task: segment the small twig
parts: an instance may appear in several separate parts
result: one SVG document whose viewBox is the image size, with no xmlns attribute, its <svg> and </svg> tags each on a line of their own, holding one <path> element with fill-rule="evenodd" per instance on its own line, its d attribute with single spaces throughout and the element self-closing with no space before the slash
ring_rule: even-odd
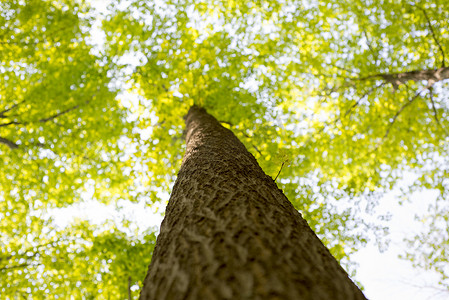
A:
<svg viewBox="0 0 449 300">
<path fill-rule="evenodd" d="M 11 122 L 0 124 L 0 127 L 3 127 L 11 125 L 19 125 L 23 123 L 12 121 Z"/>
<path fill-rule="evenodd" d="M 352 74 L 359 74 L 358 72 L 351 70 L 348 69 L 337 65 L 333 65 L 335 68 L 345 71 Z"/>
<path fill-rule="evenodd" d="M 10 140 L 2 137 L 0 137 L 0 143 L 7 145 L 10 149 L 17 149 L 20 147 L 17 144 Z"/>
<path fill-rule="evenodd" d="M 69 112 L 74 110 L 80 107 L 80 105 L 76 105 L 76 106 L 70 108 L 55 114 L 47 118 L 45 118 L 38 121 L 44 123 L 54 119 Z"/>
<path fill-rule="evenodd" d="M 281 166 L 279 171 L 274 180 L 275 183 L 277 179 L 281 172 L 283 167 L 286 162 L 287 161 L 284 161 Z"/>
<path fill-rule="evenodd" d="M 442 56 L 442 67 L 445 67 L 445 54 L 441 45 L 437 38 L 430 20 L 424 8 L 417 6 L 423 13 L 426 19 L 431 32 L 432 36 L 440 51 Z"/>
<path fill-rule="evenodd" d="M 384 82 L 380 84 L 373 87 L 363 94 L 344 114 L 343 117 L 347 117 L 360 103 L 363 99 L 367 97 L 377 89 L 385 85 L 386 83 Z M 324 130 L 330 126 L 335 126 L 341 119 L 341 115 L 337 116 L 332 122 L 327 122 L 321 127 L 319 131 L 314 134 L 311 134 L 303 144 L 302 147 L 306 146 L 315 135 L 321 134 Z"/>
<path fill-rule="evenodd" d="M 439 127 L 445 131 L 446 135 L 449 135 L 447 131 L 441 124 L 439 120 L 437 111 L 435 105 L 435 103 L 433 99 L 433 89 L 431 86 L 429 89 L 429 94 L 432 106 L 432 107 L 434 114 L 435 121 L 436 121 Z"/>
<path fill-rule="evenodd" d="M 420 95 L 422 91 L 420 91 L 416 93 L 415 96 L 406 103 L 397 111 L 389 125 L 383 138 L 379 141 L 374 149 L 367 154 L 370 154 L 376 152 L 378 149 L 383 143 L 388 136 L 396 120 L 403 110 L 416 100 Z"/>
<path fill-rule="evenodd" d="M 394 116 L 392 121 L 391 121 L 383 138 L 383 140 L 389 135 L 390 131 L 399 115 L 401 114 L 403 110 L 407 107 L 416 99 L 420 96 L 421 91 L 420 91 L 411 99 L 406 103 L 398 110 Z"/>
<path fill-rule="evenodd" d="M 24 268 L 30 266 L 38 266 L 42 264 L 40 264 L 24 263 L 22 264 L 10 266 L 8 266 L 0 268 L 0 271 L 6 271 L 11 269 Z"/>
<path fill-rule="evenodd" d="M 11 270 L 9 269 L 23 268 L 28 266 L 31 264 L 25 263 L 24 264 L 9 266 L 7 266 L 0 268 L 0 271 Z"/>
<path fill-rule="evenodd" d="M 23 100 L 21 101 L 20 102 L 13 105 L 11 107 L 4 110 L 0 112 L 0 118 L 4 118 L 7 117 L 3 115 L 8 112 L 9 111 L 10 111 L 15 108 L 19 105 L 23 103 L 26 100 Z"/>
<path fill-rule="evenodd" d="M 128 299 L 131 300 L 132 300 L 132 294 L 131 287 L 132 279 L 130 275 L 128 278 Z"/>
<path fill-rule="evenodd" d="M 233 124 L 227 121 L 224 121 L 220 120 L 219 123 L 227 124 L 228 125 L 232 127 L 233 125 Z"/>
<path fill-rule="evenodd" d="M 235 126 L 231 123 L 227 121 L 219 121 L 219 123 L 221 123 L 229 125 L 230 127 L 234 127 Z M 263 156 L 261 151 L 253 144 L 251 142 L 252 147 L 262 156 Z M 245 137 L 250 138 L 252 138 L 244 132 L 242 131 L 240 131 Z"/>
<path fill-rule="evenodd" d="M 367 41 L 367 45 L 369 49 L 372 53 L 375 58 L 375 62 L 376 66 L 378 61 L 379 61 L 379 57 L 378 53 L 375 52 L 372 46 L 370 39 L 369 40 L 368 35 L 366 31 L 367 30 L 363 30 L 363 33 Z"/>
</svg>

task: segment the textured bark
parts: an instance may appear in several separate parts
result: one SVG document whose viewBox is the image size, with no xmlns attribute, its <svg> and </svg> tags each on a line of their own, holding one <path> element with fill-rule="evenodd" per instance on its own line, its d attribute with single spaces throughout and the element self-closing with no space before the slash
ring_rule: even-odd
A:
<svg viewBox="0 0 449 300">
<path fill-rule="evenodd" d="M 232 132 L 222 126 L 202 108 L 193 106 L 186 117 L 187 143 L 186 153 L 169 201 L 149 269 L 141 294 L 141 299 L 296 299 L 366 299 L 355 285 L 270 177 L 263 172 L 254 158 Z"/>
</svg>

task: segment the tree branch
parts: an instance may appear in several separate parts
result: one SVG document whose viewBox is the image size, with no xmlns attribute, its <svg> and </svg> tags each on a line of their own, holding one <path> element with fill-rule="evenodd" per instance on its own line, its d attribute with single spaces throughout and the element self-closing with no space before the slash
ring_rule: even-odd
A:
<svg viewBox="0 0 449 300">
<path fill-rule="evenodd" d="M 378 142 L 374 150 L 370 151 L 369 154 L 370 154 L 377 151 L 378 149 L 383 143 L 388 136 L 396 120 L 403 110 L 415 101 L 420 95 L 422 91 L 420 91 L 416 93 L 415 96 L 402 106 L 396 113 L 393 117 L 393 119 L 390 123 L 387 129 L 385 134 L 381 140 L 381 141 Z"/>
<path fill-rule="evenodd" d="M 378 53 L 375 52 L 373 47 L 372 46 L 370 39 L 369 40 L 368 35 L 365 29 L 364 28 L 363 33 L 367 41 L 367 45 L 370 51 L 372 52 L 373 56 L 374 58 L 375 56 L 375 60 L 376 66 L 378 61 L 379 61 L 379 57 Z"/>
<path fill-rule="evenodd" d="M 1 143 L 8 146 L 11 149 L 17 149 L 20 147 L 17 144 L 10 140 L 2 137 L 0 137 L 0 143 Z"/>
<path fill-rule="evenodd" d="M 219 123 L 227 124 L 228 125 L 232 127 L 233 127 L 235 126 L 231 123 L 227 121 L 219 121 Z M 252 147 L 263 157 L 262 153 L 261 152 L 255 145 L 251 143 Z M 244 136 L 251 139 L 251 137 L 244 132 L 245 131 L 239 130 Z"/>
<path fill-rule="evenodd" d="M 23 264 L 15 265 L 11 266 L 7 266 L 0 268 L 0 271 L 4 271 L 12 269 L 20 268 L 24 268 L 32 264 L 25 263 Z"/>
<path fill-rule="evenodd" d="M 7 116 L 3 115 L 9 111 L 13 110 L 15 108 L 19 105 L 23 103 L 24 102 L 26 101 L 24 100 L 20 101 L 20 102 L 13 105 L 11 107 L 4 110 L 0 112 L 0 118 L 4 118 Z"/>
<path fill-rule="evenodd" d="M 128 299 L 131 300 L 132 300 L 132 295 L 131 286 L 132 280 L 130 275 L 128 278 Z"/>
<path fill-rule="evenodd" d="M 380 79 L 392 84 L 396 86 L 407 83 L 409 81 L 424 81 L 424 80 L 428 82 L 427 88 L 431 87 L 437 82 L 447 79 L 449 79 L 449 67 L 442 67 L 442 68 L 431 70 L 415 70 L 406 72 L 396 73 L 381 73 L 353 79 L 358 81 L 369 80 L 376 80 Z"/>
<path fill-rule="evenodd" d="M 331 65 L 336 68 L 347 72 L 353 74 L 359 74 L 358 72 L 351 70 L 348 69 L 337 65 Z M 341 77 L 345 78 L 344 76 Z"/>
<path fill-rule="evenodd" d="M 15 251 L 20 252 L 18 251 L 22 252 L 21 254 L 11 255 L 9 255 L 5 257 L 0 257 L 0 261 L 13 259 L 14 258 L 16 259 L 26 257 L 24 258 L 29 259 L 36 256 L 36 255 L 40 253 L 38 249 L 51 245 L 54 247 L 58 244 L 56 243 L 62 240 L 58 238 L 58 239 L 55 240 L 44 244 L 40 244 L 35 246 L 32 246 L 21 251 L 20 250 L 20 249 Z M 27 254 L 31 252 L 32 253 L 31 255 Z"/>
<path fill-rule="evenodd" d="M 0 127 L 5 127 L 11 125 L 18 125 L 23 124 L 23 123 L 12 121 L 11 122 L 0 124 Z"/>
<path fill-rule="evenodd" d="M 35 263 L 37 264 L 29 263 L 24 263 L 22 264 L 10 266 L 1 267 L 0 270 L 1 271 L 6 271 L 11 269 L 24 268 L 30 266 L 39 266 L 43 264 L 39 263 Z"/>
<path fill-rule="evenodd" d="M 286 161 L 283 161 L 279 171 L 274 180 L 276 182 L 277 179 L 281 172 L 284 165 Z"/>
<path fill-rule="evenodd" d="M 417 6 L 423 13 L 427 21 L 429 29 L 430 29 L 432 36 L 440 51 L 442 56 L 442 66 L 444 69 L 445 65 L 445 54 L 441 45 L 436 36 L 435 32 L 433 28 L 430 20 L 427 14 L 425 9 L 421 7 Z"/>
<path fill-rule="evenodd" d="M 39 122 L 44 123 L 52 120 L 58 117 L 76 109 L 79 108 L 80 105 L 76 105 L 76 106 L 70 108 L 55 114 L 47 118 L 46 118 L 39 120 Z"/>
<path fill-rule="evenodd" d="M 394 116 L 392 121 L 391 121 L 383 138 L 383 140 L 389 135 L 390 131 L 399 115 L 403 112 L 402 111 L 412 103 L 413 103 L 415 99 L 417 99 L 420 95 L 421 92 L 417 92 L 415 96 L 406 103 L 398 110 Z"/>
<path fill-rule="evenodd" d="M 445 135 L 449 135 L 448 131 L 442 126 L 439 120 L 437 110 L 436 111 L 435 103 L 433 99 L 433 89 L 431 88 L 429 88 L 429 95 L 431 102 L 435 120 L 440 128 L 447 134 Z"/>
<path fill-rule="evenodd" d="M 373 87 L 366 92 L 348 109 L 346 111 L 343 115 L 343 118 L 347 116 L 359 105 L 361 101 L 372 93 L 373 93 L 375 89 L 382 87 L 386 83 L 384 82 L 380 84 L 374 87 Z M 302 147 L 306 146 L 315 134 L 320 134 L 327 128 L 332 125 L 334 125 L 339 121 L 340 121 L 342 117 L 341 114 L 339 116 L 335 118 L 332 122 L 326 122 L 323 126 L 317 133 L 313 134 L 310 135 L 308 139 L 304 142 Z"/>
</svg>

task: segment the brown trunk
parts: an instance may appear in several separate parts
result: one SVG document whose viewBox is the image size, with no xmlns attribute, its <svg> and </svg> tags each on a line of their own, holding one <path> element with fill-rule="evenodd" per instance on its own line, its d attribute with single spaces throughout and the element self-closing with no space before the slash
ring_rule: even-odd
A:
<svg viewBox="0 0 449 300">
<path fill-rule="evenodd" d="M 254 158 L 232 132 L 222 126 L 202 108 L 193 106 L 186 117 L 187 147 L 183 162 L 169 202 L 153 256 L 141 293 L 141 299 L 285 299 L 366 299 L 355 285 L 270 177 L 263 172 Z"/>
</svg>

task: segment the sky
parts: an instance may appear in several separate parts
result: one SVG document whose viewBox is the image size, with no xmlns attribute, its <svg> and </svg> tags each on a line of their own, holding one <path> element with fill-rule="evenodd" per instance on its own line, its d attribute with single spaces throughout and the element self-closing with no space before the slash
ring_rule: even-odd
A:
<svg viewBox="0 0 449 300">
<path fill-rule="evenodd" d="M 419 269 L 413 268 L 410 261 L 399 259 L 399 255 L 404 253 L 408 246 L 402 241 L 406 237 L 411 237 L 422 229 L 424 225 L 415 219 L 415 215 L 420 215 L 427 210 L 428 204 L 435 199 L 438 193 L 434 191 L 417 192 L 411 195 L 409 201 L 400 206 L 395 198 L 398 188 L 383 197 L 380 201 L 378 211 L 391 212 L 392 218 L 388 223 L 390 231 L 389 239 L 391 240 L 388 250 L 381 253 L 375 245 L 371 244 L 354 255 L 353 260 L 359 263 L 359 267 L 357 270 L 357 279 L 364 285 L 365 289 L 364 293 L 370 300 L 389 300 L 404 299 L 413 300 L 430 299 L 434 300 L 443 299 L 449 299 L 449 291 L 443 292 L 437 288 L 438 279 L 432 272 Z"/>
</svg>

